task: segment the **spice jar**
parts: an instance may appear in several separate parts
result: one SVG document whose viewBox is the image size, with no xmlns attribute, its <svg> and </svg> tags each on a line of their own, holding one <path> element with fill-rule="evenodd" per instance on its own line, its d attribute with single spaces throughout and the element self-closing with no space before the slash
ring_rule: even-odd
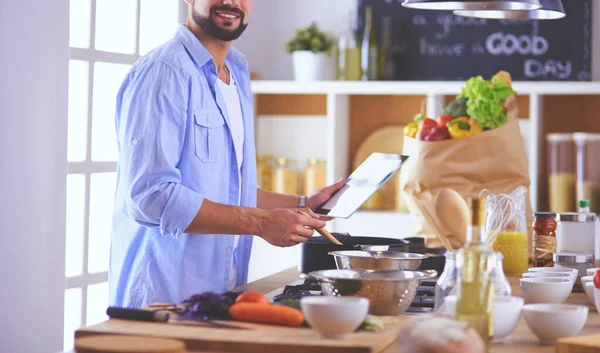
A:
<svg viewBox="0 0 600 353">
<path fill-rule="evenodd" d="M 556 230 L 557 229 L 556 214 L 551 212 L 534 212 L 534 220 L 532 225 L 533 229 L 533 247 L 533 267 L 551 267 L 554 265 L 553 260 L 553 255 L 556 251 L 557 247 Z"/>
<path fill-rule="evenodd" d="M 555 253 L 553 258 L 555 263 L 554 267 L 559 268 L 569 268 L 578 270 L 578 275 L 572 291 L 579 293 L 584 292 L 583 287 L 581 283 L 581 277 L 586 275 L 586 270 L 593 267 L 593 258 L 592 254 L 588 253 L 564 252 L 559 253 Z"/>
<path fill-rule="evenodd" d="M 257 158 L 257 183 L 262 190 L 269 191 L 273 191 L 273 175 L 275 163 L 275 158 L 271 155 L 259 155 Z"/>
<path fill-rule="evenodd" d="M 442 308 L 445 298 L 453 293 L 456 284 L 457 278 L 457 270 L 455 258 L 456 258 L 456 251 L 447 251 L 445 254 L 445 263 L 443 271 L 436 283 L 435 287 L 434 302 L 434 311 L 438 311 Z"/>
<path fill-rule="evenodd" d="M 304 174 L 303 195 L 309 195 L 317 190 L 326 186 L 326 162 L 324 159 L 314 158 L 309 158 L 306 166 L 304 170 Z"/>
<path fill-rule="evenodd" d="M 297 168 L 295 159 L 279 157 L 277 160 L 277 164 L 274 171 L 273 186 L 273 191 L 277 193 L 292 195 L 300 195 L 300 172 Z"/>
<path fill-rule="evenodd" d="M 576 193 L 576 183 L 575 144 L 573 134 L 569 133 L 555 133 L 553 134 L 548 134 L 546 138 L 549 150 L 548 171 L 548 187 L 550 211 L 555 212 L 570 212 L 575 210 Z"/>
</svg>

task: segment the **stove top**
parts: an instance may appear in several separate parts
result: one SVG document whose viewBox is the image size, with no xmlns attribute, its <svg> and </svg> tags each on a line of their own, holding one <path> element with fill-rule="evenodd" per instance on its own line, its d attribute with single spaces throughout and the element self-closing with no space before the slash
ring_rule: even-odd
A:
<svg viewBox="0 0 600 353">
<path fill-rule="evenodd" d="M 434 307 L 434 300 L 436 279 L 431 280 L 423 280 L 417 290 L 415 297 L 409 308 L 405 312 L 405 314 L 412 314 L 427 313 L 432 311 Z M 319 284 L 313 281 L 305 280 L 305 282 L 297 285 L 286 285 L 282 292 L 274 296 L 272 301 L 277 302 L 286 298 L 297 299 L 307 296 L 318 296 L 323 295 Z"/>
</svg>

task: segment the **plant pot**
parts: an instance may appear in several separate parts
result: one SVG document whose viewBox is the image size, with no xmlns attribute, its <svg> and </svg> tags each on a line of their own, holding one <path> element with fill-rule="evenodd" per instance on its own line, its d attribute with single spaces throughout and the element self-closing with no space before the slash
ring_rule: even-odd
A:
<svg viewBox="0 0 600 353">
<path fill-rule="evenodd" d="M 332 80 L 334 77 L 334 67 L 332 57 L 327 55 L 324 53 L 314 53 L 311 51 L 296 51 L 292 53 L 293 61 L 294 75 L 295 81 L 311 81 Z"/>
</svg>

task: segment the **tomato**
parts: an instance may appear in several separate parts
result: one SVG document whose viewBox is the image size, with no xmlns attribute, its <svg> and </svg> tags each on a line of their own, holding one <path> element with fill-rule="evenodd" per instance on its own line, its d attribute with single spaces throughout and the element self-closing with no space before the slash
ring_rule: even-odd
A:
<svg viewBox="0 0 600 353">
<path fill-rule="evenodd" d="M 595 287 L 596 288 L 600 289 L 600 270 L 597 270 L 593 278 L 593 282 Z"/>
<path fill-rule="evenodd" d="M 240 294 L 236 299 L 236 303 L 242 302 L 253 303 L 269 304 L 269 302 L 267 298 L 261 293 L 253 291 L 248 291 Z"/>
<path fill-rule="evenodd" d="M 451 115 L 447 114 L 446 115 L 442 115 L 437 118 L 437 121 L 438 127 L 446 127 L 447 123 L 448 123 L 454 119 L 455 118 Z"/>
</svg>

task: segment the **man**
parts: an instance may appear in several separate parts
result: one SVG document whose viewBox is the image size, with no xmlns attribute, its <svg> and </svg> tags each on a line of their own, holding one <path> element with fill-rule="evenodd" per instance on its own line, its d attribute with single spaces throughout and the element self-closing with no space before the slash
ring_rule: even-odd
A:
<svg viewBox="0 0 600 353">
<path fill-rule="evenodd" d="M 261 237 L 271 244 L 282 247 L 297 245 L 312 236 L 315 228 L 325 226 L 325 221 L 311 211 L 343 185 L 342 181 L 318 191 L 307 198 L 266 192 L 257 188 L 252 98 L 247 62 L 242 54 L 230 46 L 232 41 L 239 37 L 248 25 L 252 0 L 186 0 L 189 6 L 189 17 L 185 25 L 180 25 L 174 38 L 139 60 L 125 78 L 117 98 L 116 122 L 119 150 L 119 158 L 109 277 L 110 305 L 140 307 L 155 302 L 179 302 L 196 293 L 207 291 L 223 292 L 246 282 L 253 235 Z M 302 209 L 312 217 L 300 216 L 298 209 Z"/>
</svg>

